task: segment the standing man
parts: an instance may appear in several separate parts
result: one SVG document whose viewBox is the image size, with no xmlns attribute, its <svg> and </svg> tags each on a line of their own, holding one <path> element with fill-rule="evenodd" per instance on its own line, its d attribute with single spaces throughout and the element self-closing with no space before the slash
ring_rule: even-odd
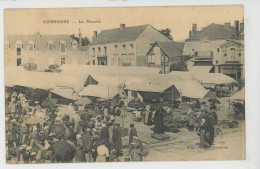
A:
<svg viewBox="0 0 260 169">
<path fill-rule="evenodd" d="M 118 155 L 119 155 L 122 148 L 122 144 L 121 133 L 119 127 L 120 127 L 120 123 L 118 121 L 117 123 L 116 121 L 115 126 L 113 129 L 113 140 L 114 148 L 115 148 Z"/>
<path fill-rule="evenodd" d="M 105 143 L 105 144 L 108 148 L 109 144 L 109 133 L 108 128 L 105 123 L 102 123 L 102 128 L 100 134 L 100 140 L 103 141 L 104 139 Z"/>
<path fill-rule="evenodd" d="M 114 125 L 112 121 L 111 120 L 108 124 L 108 128 L 109 138 L 109 147 L 107 148 L 111 149 L 113 145 L 113 133 Z"/>
<path fill-rule="evenodd" d="M 209 130 L 210 134 L 210 144 L 213 144 L 214 142 L 215 132 L 215 128 L 217 124 L 218 118 L 218 117 L 215 111 L 212 111 L 209 118 L 210 122 Z"/>
<path fill-rule="evenodd" d="M 83 146 L 83 150 L 85 153 L 86 162 L 92 162 L 92 152 L 91 154 L 92 148 L 92 138 L 91 138 L 92 136 L 90 130 L 90 128 L 88 128 L 84 131 L 86 132 L 84 133 L 82 138 Z"/>
<path fill-rule="evenodd" d="M 133 137 L 136 136 L 138 136 L 137 131 L 133 123 L 131 123 L 130 126 L 129 139 L 129 147 L 133 141 Z"/>
</svg>

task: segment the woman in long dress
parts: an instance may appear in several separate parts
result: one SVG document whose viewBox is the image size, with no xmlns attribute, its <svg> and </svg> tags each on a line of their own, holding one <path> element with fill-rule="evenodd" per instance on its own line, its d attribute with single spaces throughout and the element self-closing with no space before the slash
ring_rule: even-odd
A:
<svg viewBox="0 0 260 169">
<path fill-rule="evenodd" d="M 97 147 L 97 151 L 98 155 L 96 159 L 96 162 L 106 162 L 109 157 L 109 151 L 107 147 L 105 145 L 105 140 L 102 140 L 102 141 L 101 145 Z"/>
</svg>

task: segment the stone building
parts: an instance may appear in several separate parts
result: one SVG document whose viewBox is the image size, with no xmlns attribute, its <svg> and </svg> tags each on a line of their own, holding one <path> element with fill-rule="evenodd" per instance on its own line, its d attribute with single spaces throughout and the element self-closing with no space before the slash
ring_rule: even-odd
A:
<svg viewBox="0 0 260 169">
<path fill-rule="evenodd" d="M 213 23 L 199 31 L 197 31 L 197 25 L 195 24 L 192 25 L 192 29 L 189 33 L 189 38 L 185 40 L 185 46 L 184 44 L 183 54 L 193 56 L 193 66 L 212 66 L 215 73 L 223 73 L 232 77 L 238 80 L 243 77 L 243 73 L 244 61 L 244 49 L 243 45 L 244 37 L 244 22 L 240 23 L 237 19 L 232 27 L 230 23 L 226 23 L 223 25 Z M 226 48 L 226 45 L 231 46 Z"/>
<path fill-rule="evenodd" d="M 37 65 L 37 70 L 42 70 L 47 69 L 49 65 L 55 64 L 59 65 L 66 64 L 86 64 L 86 52 L 87 48 L 81 45 L 81 33 L 79 32 L 79 43 L 69 35 L 42 35 L 38 33 L 34 35 L 7 35 L 5 38 L 5 66 L 19 66 L 28 63 L 33 63 Z"/>
<path fill-rule="evenodd" d="M 120 24 L 119 28 L 104 30 L 98 34 L 95 30 L 93 38 L 92 43 L 89 47 L 88 56 L 89 54 L 89 65 L 98 65 L 119 66 L 148 66 L 148 59 L 146 55 L 147 52 L 155 41 L 161 41 L 170 42 L 170 40 L 150 25 L 145 25 L 129 27 L 126 27 L 125 24 Z"/>
</svg>

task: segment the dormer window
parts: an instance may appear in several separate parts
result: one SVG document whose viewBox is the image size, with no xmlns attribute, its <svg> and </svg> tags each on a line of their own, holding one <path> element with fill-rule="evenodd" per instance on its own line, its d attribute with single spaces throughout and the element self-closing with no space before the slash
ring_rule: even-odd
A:
<svg viewBox="0 0 260 169">
<path fill-rule="evenodd" d="M 104 54 L 107 54 L 107 47 L 104 47 Z"/>
<path fill-rule="evenodd" d="M 94 58 L 95 54 L 95 48 L 92 48 L 92 55 Z"/>
<path fill-rule="evenodd" d="M 122 54 L 124 54 L 125 56 L 126 52 L 126 45 L 122 45 Z"/>
<path fill-rule="evenodd" d="M 48 50 L 53 50 L 54 48 L 54 44 L 52 40 L 48 42 Z"/>
<path fill-rule="evenodd" d="M 31 39 L 28 43 L 28 49 L 29 51 L 33 51 L 34 49 L 34 43 Z"/>
<path fill-rule="evenodd" d="M 66 51 L 66 42 L 64 40 L 60 42 L 60 49 L 61 53 L 65 53 Z"/>
<path fill-rule="evenodd" d="M 15 47 L 16 45 L 16 50 L 17 56 L 21 56 L 22 48 L 23 46 L 21 41 L 19 40 L 17 41 Z"/>
<path fill-rule="evenodd" d="M 76 40 L 74 40 L 72 44 L 72 48 L 75 50 L 77 50 L 77 46 L 78 44 Z"/>
</svg>

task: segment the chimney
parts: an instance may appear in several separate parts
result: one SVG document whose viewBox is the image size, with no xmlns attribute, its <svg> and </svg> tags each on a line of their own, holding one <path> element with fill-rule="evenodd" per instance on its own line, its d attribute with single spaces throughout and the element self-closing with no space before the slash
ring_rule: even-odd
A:
<svg viewBox="0 0 260 169">
<path fill-rule="evenodd" d="M 240 33 L 244 33 L 244 23 L 242 23 L 244 22 L 240 23 Z"/>
<path fill-rule="evenodd" d="M 79 38 L 79 46 L 82 46 L 82 35 L 80 29 L 79 30 L 79 36 L 78 34 Z"/>
<path fill-rule="evenodd" d="M 192 34 L 195 35 L 197 31 L 197 24 L 192 24 Z"/>
<path fill-rule="evenodd" d="M 97 37 L 97 31 L 94 31 L 94 36 L 93 34 L 92 41 L 94 41 Z"/>
<path fill-rule="evenodd" d="M 125 26 L 125 24 L 120 24 L 120 30 L 124 30 Z"/>
<path fill-rule="evenodd" d="M 238 38 L 239 34 L 239 21 L 237 19 L 235 22 L 234 20 L 235 33 L 235 38 Z"/>
<path fill-rule="evenodd" d="M 225 27 L 228 29 L 230 29 L 230 22 L 226 22 L 228 23 L 225 23 Z"/>
</svg>

